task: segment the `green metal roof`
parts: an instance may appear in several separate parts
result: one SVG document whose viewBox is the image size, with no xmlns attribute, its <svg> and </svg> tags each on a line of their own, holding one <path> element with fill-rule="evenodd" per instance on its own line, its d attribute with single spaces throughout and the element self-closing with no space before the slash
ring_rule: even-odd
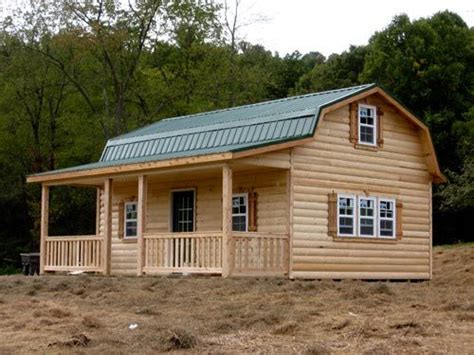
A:
<svg viewBox="0 0 474 355">
<path fill-rule="evenodd" d="M 376 84 L 367 84 L 358 86 L 292 97 L 226 109 L 165 119 L 109 140 L 104 149 L 99 162 L 60 170 L 71 171 L 134 163 L 227 152 L 235 152 L 288 141 L 301 139 L 314 135 L 320 111 L 324 108 L 339 101 L 373 88 Z"/>
</svg>

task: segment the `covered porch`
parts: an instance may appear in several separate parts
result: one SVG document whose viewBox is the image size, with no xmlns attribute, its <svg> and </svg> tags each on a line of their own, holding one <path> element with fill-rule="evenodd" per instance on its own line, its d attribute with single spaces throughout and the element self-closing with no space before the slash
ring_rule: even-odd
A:
<svg viewBox="0 0 474 355">
<path fill-rule="evenodd" d="M 138 173 L 117 174 L 100 177 L 82 177 L 67 181 L 43 183 L 42 188 L 40 273 L 81 271 L 107 274 L 164 275 L 175 274 L 215 274 L 225 276 L 286 276 L 289 271 L 290 197 L 289 152 L 275 153 L 271 161 L 251 159 L 244 159 L 216 164 L 203 164 L 173 168 L 156 169 Z M 49 236 L 48 231 L 50 186 L 65 184 L 93 187 L 97 188 L 97 217 L 95 234 L 84 236 Z"/>
</svg>

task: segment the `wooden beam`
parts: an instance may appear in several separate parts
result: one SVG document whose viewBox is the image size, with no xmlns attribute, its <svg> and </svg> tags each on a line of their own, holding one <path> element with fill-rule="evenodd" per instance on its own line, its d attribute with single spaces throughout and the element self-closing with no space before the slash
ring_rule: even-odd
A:
<svg viewBox="0 0 474 355">
<path fill-rule="evenodd" d="M 44 274 L 45 269 L 46 253 L 46 239 L 48 235 L 49 223 L 49 187 L 42 184 L 41 203 L 41 210 L 40 233 L 40 274 Z"/>
<path fill-rule="evenodd" d="M 288 234 L 288 270 L 288 277 L 293 280 L 293 234 L 294 218 L 293 214 L 294 208 L 294 183 L 293 179 L 294 171 L 294 149 L 290 149 L 290 162 L 291 168 L 288 172 L 287 177 L 287 187 L 288 209 L 288 226 L 287 230 Z"/>
<path fill-rule="evenodd" d="M 184 166 L 193 164 L 214 162 L 219 161 L 228 160 L 232 158 L 232 153 L 221 153 L 217 154 L 214 154 L 190 157 L 147 162 L 143 163 L 126 164 L 114 166 L 91 169 L 86 169 L 77 171 L 57 172 L 46 173 L 41 175 L 33 175 L 27 177 L 27 183 L 44 182 L 57 183 L 66 180 L 70 180 L 84 177 L 89 178 L 103 176 L 101 177 L 110 176 L 123 175 L 124 173 L 149 171 L 154 169 L 158 169 L 177 166 Z"/>
<path fill-rule="evenodd" d="M 103 271 L 105 275 L 110 275 L 111 269 L 111 250 L 112 228 L 112 218 L 111 214 L 112 210 L 112 196 L 113 180 L 109 178 L 105 180 L 104 187 L 104 231 L 103 238 L 102 255 Z"/>
<path fill-rule="evenodd" d="M 146 229 L 147 197 L 147 177 L 144 175 L 140 175 L 138 179 L 138 192 L 137 215 L 137 276 L 143 275 L 143 270 L 145 266 L 145 248 L 144 233 L 146 233 Z"/>
<path fill-rule="evenodd" d="M 433 277 L 433 214 L 433 210 L 432 205 L 433 207 L 432 190 L 432 182 L 430 182 L 428 187 L 429 191 L 429 231 L 430 235 L 429 250 L 430 270 L 429 277 L 430 281 Z"/>
<path fill-rule="evenodd" d="M 100 217 L 101 193 L 101 187 L 97 187 L 96 198 L 96 223 L 95 234 L 98 235 L 100 234 Z"/>
<path fill-rule="evenodd" d="M 232 168 L 228 165 L 224 165 L 222 169 L 222 231 L 223 235 L 222 252 L 222 277 L 226 278 L 231 274 L 233 262 L 232 255 L 232 189 L 233 185 L 232 176 Z"/>
</svg>

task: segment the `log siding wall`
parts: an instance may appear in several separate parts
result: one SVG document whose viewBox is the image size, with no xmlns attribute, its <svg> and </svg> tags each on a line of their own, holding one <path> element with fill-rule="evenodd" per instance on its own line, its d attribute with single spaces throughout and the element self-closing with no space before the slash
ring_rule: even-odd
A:
<svg viewBox="0 0 474 355">
<path fill-rule="evenodd" d="M 291 176 L 292 186 L 292 261 L 290 277 L 299 278 L 357 278 L 368 279 L 411 278 L 426 279 L 431 277 L 430 255 L 431 251 L 431 180 L 418 128 L 394 109 L 376 97 L 371 97 L 366 101 L 383 109 L 384 146 L 375 151 L 358 149 L 349 141 L 349 105 L 327 114 L 318 125 L 314 142 L 293 148 Z M 373 196 L 397 198 L 403 200 L 403 238 L 399 241 L 386 242 L 351 240 L 336 240 L 328 234 L 328 193 L 332 192 L 366 194 Z"/>
<path fill-rule="evenodd" d="M 171 208 L 170 203 L 171 191 L 177 189 L 194 188 L 196 192 L 196 219 L 195 224 L 196 232 L 221 231 L 222 223 L 222 176 L 215 174 L 195 179 L 183 178 L 177 178 L 170 181 L 159 181 L 149 178 L 146 224 L 146 233 L 165 233 L 170 231 Z M 234 173 L 233 193 L 248 191 L 252 189 L 258 194 L 257 209 L 257 227 L 259 232 L 282 233 L 287 233 L 287 217 L 288 213 L 286 179 L 286 170 L 272 170 L 271 173 L 265 172 L 254 171 Z M 119 205 L 121 201 L 137 198 L 138 189 L 136 180 L 126 183 L 114 182 L 113 188 L 111 273 L 135 275 L 137 268 L 137 242 L 119 239 Z M 100 219 L 103 220 L 103 212 Z"/>
</svg>

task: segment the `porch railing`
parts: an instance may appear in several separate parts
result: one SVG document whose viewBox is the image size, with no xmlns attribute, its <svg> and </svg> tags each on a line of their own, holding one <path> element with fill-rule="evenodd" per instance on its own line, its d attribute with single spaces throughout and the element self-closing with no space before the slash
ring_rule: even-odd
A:
<svg viewBox="0 0 474 355">
<path fill-rule="evenodd" d="M 85 271 L 99 272 L 103 271 L 102 250 L 103 240 L 102 236 L 91 235 L 87 236 L 49 236 L 45 238 L 45 271 L 76 271 L 80 270 Z"/>
<path fill-rule="evenodd" d="M 262 275 L 277 276 L 286 274 L 288 271 L 288 236 L 285 234 L 279 234 L 243 232 L 241 233 L 233 232 L 232 242 L 233 254 L 233 275 Z"/>
<path fill-rule="evenodd" d="M 148 273 L 192 272 L 203 273 L 222 273 L 222 232 L 201 232 L 199 233 L 145 233 L 144 237 L 145 259 L 143 272 Z"/>
</svg>

